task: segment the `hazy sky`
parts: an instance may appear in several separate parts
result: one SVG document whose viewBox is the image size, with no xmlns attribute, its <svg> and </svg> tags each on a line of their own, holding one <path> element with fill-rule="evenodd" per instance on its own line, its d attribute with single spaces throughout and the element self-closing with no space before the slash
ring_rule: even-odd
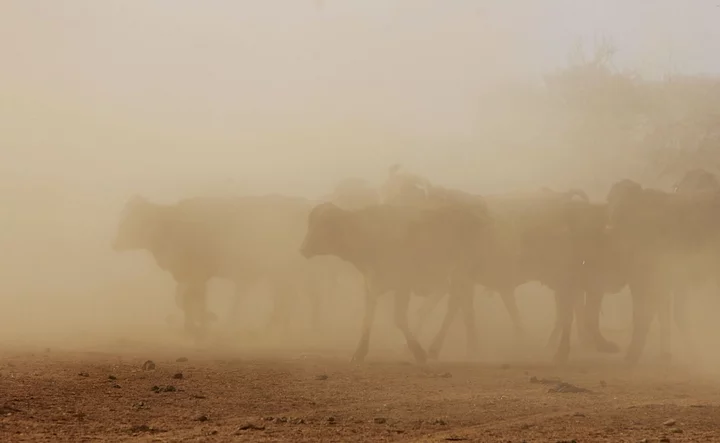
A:
<svg viewBox="0 0 720 443">
<path fill-rule="evenodd" d="M 540 74 L 563 64 L 573 41 L 580 38 L 592 45 L 593 38 L 609 36 L 618 47 L 618 65 L 646 72 L 720 72 L 720 8 L 716 0 L 632 2 L 617 0 L 476 1 L 462 0 L 224 0 L 68 0 L 3 0 L 0 4 L 0 130 L 0 149 L 10 152 L 11 174 L 77 175 L 78 164 L 97 164 L 85 176 L 107 181 L 150 176 L 147 171 L 182 170 L 186 177 L 215 171 L 220 178 L 235 170 L 258 176 L 274 163 L 280 171 L 296 171 L 303 158 L 324 158 L 328 164 L 309 165 L 307 172 L 332 170 L 333 155 L 372 162 L 342 135 L 366 127 L 392 134 L 461 135 L 472 131 L 482 92 L 510 79 L 538 79 Z M 267 138 L 267 133 L 277 137 L 277 147 L 253 141 Z M 372 146 L 372 139 L 356 143 Z"/>
</svg>

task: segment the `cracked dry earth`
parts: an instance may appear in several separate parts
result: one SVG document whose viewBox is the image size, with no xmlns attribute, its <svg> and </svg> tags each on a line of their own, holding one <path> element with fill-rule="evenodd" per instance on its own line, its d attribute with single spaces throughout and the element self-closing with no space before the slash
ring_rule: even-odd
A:
<svg viewBox="0 0 720 443">
<path fill-rule="evenodd" d="M 679 367 L 655 368 L 650 363 L 631 371 L 612 360 L 577 360 L 560 369 L 550 364 L 435 363 L 422 366 L 405 363 L 402 356 L 377 357 L 362 365 L 351 365 L 344 354 L 321 353 L 305 354 L 297 351 L 227 354 L 186 350 L 141 350 L 112 353 L 41 350 L 0 351 L 0 441 L 336 441 L 341 442 L 390 441 L 587 442 L 720 441 L 720 381 Z"/>
</svg>

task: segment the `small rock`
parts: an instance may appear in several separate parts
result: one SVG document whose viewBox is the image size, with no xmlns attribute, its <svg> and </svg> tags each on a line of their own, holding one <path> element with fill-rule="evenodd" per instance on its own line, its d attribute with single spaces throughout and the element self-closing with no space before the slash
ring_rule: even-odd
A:
<svg viewBox="0 0 720 443">
<path fill-rule="evenodd" d="M 156 385 L 151 388 L 152 393 L 153 392 L 156 392 L 157 393 L 161 392 L 161 388 L 158 386 Z"/>
<path fill-rule="evenodd" d="M 290 423 L 293 424 L 297 425 L 306 424 L 305 420 L 301 418 L 294 418 L 290 420 Z"/>
<path fill-rule="evenodd" d="M 208 421 L 208 417 L 205 415 L 199 415 L 195 420 L 195 421 L 204 422 Z"/>
<path fill-rule="evenodd" d="M 674 426 L 676 424 L 676 420 L 674 419 L 669 419 L 662 424 L 665 426 L 669 426 L 667 427 Z"/>
<path fill-rule="evenodd" d="M 173 379 L 183 379 L 183 374 L 180 372 L 173 374 Z"/>
<path fill-rule="evenodd" d="M 193 395 L 193 398 L 200 399 L 206 399 L 207 397 L 203 395 L 200 395 L 197 394 Z"/>
<path fill-rule="evenodd" d="M 150 370 L 155 370 L 156 366 L 154 362 L 152 360 L 148 360 L 142 365 L 142 369 L 147 371 Z"/>
<path fill-rule="evenodd" d="M 249 422 L 240 426 L 237 431 L 256 430 L 264 430 L 266 426 L 262 425 L 259 425 Z"/>
<path fill-rule="evenodd" d="M 548 392 L 555 393 L 590 393 L 591 391 L 585 388 L 578 387 L 569 383 L 562 382 L 553 388 L 549 388 Z"/>
<path fill-rule="evenodd" d="M 467 438 L 458 436 L 450 436 L 445 438 L 445 441 L 463 441 L 467 440 Z"/>
<path fill-rule="evenodd" d="M 122 387 L 118 384 L 114 384 L 113 383 L 112 388 L 119 389 Z"/>
<path fill-rule="evenodd" d="M 374 423 L 377 424 L 384 424 L 387 422 L 386 418 L 382 417 L 378 417 L 374 418 Z"/>
<path fill-rule="evenodd" d="M 558 384 L 563 383 L 560 379 L 555 377 L 549 378 L 542 378 L 538 379 L 537 377 L 533 376 L 529 379 L 530 384 L 531 383 L 548 384 Z"/>
<path fill-rule="evenodd" d="M 89 374 L 86 372 L 80 372 L 78 375 L 82 377 L 89 377 Z"/>
<path fill-rule="evenodd" d="M 580 412 L 576 412 L 572 415 L 575 417 L 585 417 L 585 414 L 584 414 Z"/>
<path fill-rule="evenodd" d="M 154 433 L 167 432 L 164 430 L 156 428 L 146 425 L 142 424 L 144 425 L 134 426 L 130 429 L 131 434 L 132 433 L 136 433 L 147 432 Z"/>
<path fill-rule="evenodd" d="M 165 387 L 163 391 L 166 392 L 176 392 L 177 390 L 174 386 L 170 385 L 169 385 Z"/>
<path fill-rule="evenodd" d="M 110 380 L 117 380 L 117 377 L 113 375 L 109 375 L 108 378 Z"/>
<path fill-rule="evenodd" d="M 669 443 L 670 441 L 670 439 L 666 437 L 664 437 L 659 440 L 660 443 Z"/>
<path fill-rule="evenodd" d="M 188 358 L 184 357 L 180 357 L 176 359 L 176 362 L 187 362 L 188 360 Z"/>
<path fill-rule="evenodd" d="M 334 416 L 330 416 L 327 418 L 327 422 L 330 424 L 332 424 L 336 423 L 336 418 Z"/>
<path fill-rule="evenodd" d="M 328 378 L 328 376 L 324 374 L 320 374 L 320 375 L 315 376 L 315 380 L 327 380 Z"/>
<path fill-rule="evenodd" d="M 264 421 L 268 421 L 270 422 L 274 421 L 274 417 L 270 416 L 266 417 L 263 418 Z"/>
<path fill-rule="evenodd" d="M 276 423 L 287 423 L 288 419 L 285 417 L 278 417 L 273 421 Z"/>
<path fill-rule="evenodd" d="M 445 420 L 441 419 L 437 419 L 433 421 L 432 424 L 442 426 L 446 426 L 447 424 L 447 422 Z"/>
<path fill-rule="evenodd" d="M 644 438 L 640 440 L 639 439 L 638 443 L 647 443 L 648 441 L 648 439 Z"/>
<path fill-rule="evenodd" d="M 670 432 L 677 434 L 679 434 L 685 432 L 681 429 L 677 428 L 672 428 Z"/>
<path fill-rule="evenodd" d="M 212 431 L 208 434 L 213 435 L 217 435 L 218 433 L 217 429 Z"/>
<path fill-rule="evenodd" d="M 438 376 L 441 378 L 452 378 L 452 374 L 449 372 L 445 372 L 441 374 Z"/>
</svg>

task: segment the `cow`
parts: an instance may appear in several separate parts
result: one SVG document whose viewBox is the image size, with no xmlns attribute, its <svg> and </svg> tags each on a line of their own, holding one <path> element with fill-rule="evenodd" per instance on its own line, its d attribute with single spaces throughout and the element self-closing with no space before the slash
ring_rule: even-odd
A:
<svg viewBox="0 0 720 443">
<path fill-rule="evenodd" d="M 409 349 L 418 363 L 426 362 L 426 353 L 409 328 L 407 316 L 410 294 L 424 295 L 441 292 L 450 294 L 450 305 L 463 307 L 471 313 L 472 296 L 471 271 L 475 268 L 484 266 L 486 246 L 491 241 L 492 221 L 479 200 L 473 207 L 450 204 L 433 208 L 381 204 L 354 211 L 345 210 L 331 203 L 320 204 L 313 209 L 308 218 L 308 229 L 301 247 L 302 255 L 308 258 L 325 255 L 336 256 L 352 264 L 364 276 L 365 290 L 365 307 L 361 338 L 352 359 L 357 362 L 364 361 L 369 349 L 369 339 L 378 297 L 390 291 L 394 292 L 395 309 L 394 316 L 396 326 L 403 332 Z M 470 316 L 466 319 L 469 350 L 477 348 L 474 317 Z"/>
<path fill-rule="evenodd" d="M 667 348 L 668 312 L 663 313 L 673 294 L 682 301 L 684 290 L 697 279 L 717 273 L 720 255 L 720 227 L 717 222 L 720 218 L 720 193 L 714 191 L 669 193 L 654 189 L 647 189 L 632 180 L 623 180 L 614 184 L 608 193 L 609 233 L 622 248 L 627 261 L 629 285 L 633 302 L 633 335 L 625 360 L 630 364 L 636 364 L 643 351 L 649 326 L 656 314 L 661 314 L 663 353 L 670 357 Z"/>
<path fill-rule="evenodd" d="M 714 268 L 705 267 L 702 262 L 687 262 L 682 266 L 678 266 L 676 271 L 680 278 L 676 279 L 676 286 L 673 290 L 672 300 L 673 304 L 673 318 L 678 329 L 686 341 L 688 348 L 695 350 L 688 331 L 687 310 L 687 305 L 690 292 L 706 284 L 712 283 L 716 291 L 720 287 L 720 283 Z M 720 182 L 716 175 L 702 168 L 689 170 L 674 186 L 672 191 L 677 194 L 687 196 L 720 193 Z M 663 333 L 666 337 L 666 341 L 669 340 L 670 319 L 670 309 L 669 302 L 659 306 L 658 318 L 664 326 Z M 669 358 L 669 354 L 665 357 Z"/>
<path fill-rule="evenodd" d="M 555 290 L 557 311 L 555 328 L 549 344 L 567 327 L 566 308 L 571 307 L 570 322 L 572 324 L 572 308 L 578 312 L 578 331 L 600 351 L 617 352 L 617 346 L 601 337 L 598 320 L 590 320 L 588 333 L 582 321 L 588 314 L 580 310 L 582 294 L 588 293 L 585 311 L 593 312 L 596 306 L 599 314 L 600 295 L 594 295 L 599 291 L 611 290 L 607 287 L 600 288 L 600 274 L 611 268 L 609 257 L 601 257 L 610 253 L 604 245 L 605 208 L 601 205 L 591 205 L 585 192 L 573 189 L 565 193 L 554 192 L 546 188 L 536 193 L 487 196 L 482 197 L 495 221 L 496 238 L 493 263 L 487 271 L 478 273 L 476 282 L 490 290 L 499 293 L 519 336 L 523 330 L 514 296 L 515 287 L 531 281 L 538 281 Z M 450 201 L 459 204 L 467 204 L 481 198 L 471 194 L 434 186 L 428 180 L 413 174 L 400 173 L 396 164 L 390 170 L 388 181 L 383 188 L 386 201 L 428 207 Z M 430 348 L 430 357 L 437 358 L 449 323 L 444 323 Z M 570 348 L 562 338 L 555 358 L 560 361 L 566 359 Z M 421 312 L 425 316 L 443 295 L 435 294 Z M 622 282 L 604 281 L 605 286 L 622 287 Z"/>
<path fill-rule="evenodd" d="M 145 250 L 151 252 L 158 266 L 172 275 L 177 284 L 177 298 L 185 314 L 184 323 L 185 331 L 197 339 L 203 337 L 210 319 L 205 307 L 205 290 L 208 280 L 214 277 L 233 281 L 239 294 L 249 286 L 266 278 L 273 287 L 277 305 L 306 284 L 311 264 L 301 257 L 296 246 L 303 238 L 307 217 L 313 202 L 300 198 L 272 195 L 268 196 L 227 198 L 196 198 L 186 199 L 172 205 L 155 204 L 138 195 L 128 200 L 113 246 L 116 251 Z"/>
</svg>

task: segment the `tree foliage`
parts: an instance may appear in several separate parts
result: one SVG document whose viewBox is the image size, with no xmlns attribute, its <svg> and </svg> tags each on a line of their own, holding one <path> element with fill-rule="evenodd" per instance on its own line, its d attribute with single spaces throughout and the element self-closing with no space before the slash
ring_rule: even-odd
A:
<svg viewBox="0 0 720 443">
<path fill-rule="evenodd" d="M 609 41 L 603 41 L 595 47 L 591 56 L 587 56 L 581 45 L 576 45 L 570 53 L 566 67 L 545 77 L 545 85 L 551 105 L 566 118 L 566 141 L 575 148 L 591 151 L 606 150 L 607 154 L 617 157 L 639 156 L 645 159 L 650 172 L 658 177 L 681 174 L 687 170 L 698 167 L 720 171 L 720 77 L 681 76 L 675 75 L 657 79 L 642 78 L 638 73 L 620 71 L 613 64 L 616 48 Z"/>
</svg>

